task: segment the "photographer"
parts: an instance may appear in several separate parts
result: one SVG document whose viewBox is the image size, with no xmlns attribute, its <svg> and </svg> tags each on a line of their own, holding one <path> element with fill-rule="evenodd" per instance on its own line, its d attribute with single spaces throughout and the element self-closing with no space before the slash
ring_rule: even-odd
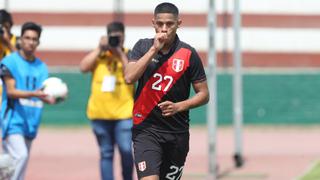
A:
<svg viewBox="0 0 320 180">
<path fill-rule="evenodd" d="M 7 10 L 1 9 L 0 12 L 0 60 L 4 58 L 4 57 L 8 55 L 12 52 L 17 50 L 17 37 L 11 33 L 11 29 L 13 25 L 13 22 L 11 14 L 6 11 Z"/>
<path fill-rule="evenodd" d="M 11 14 L 6 11 L 7 10 L 1 9 L 0 12 L 0 61 L 6 56 L 17 50 L 18 44 L 18 38 L 10 32 L 13 25 L 13 22 Z M 0 94 L 2 94 L 2 80 L 0 80 Z M 2 96 L 0 96 L 0 104 L 2 100 Z"/>
<path fill-rule="evenodd" d="M 122 175 L 124 180 L 132 180 L 133 166 L 133 162 L 131 142 L 132 115 L 134 86 L 131 84 L 126 84 L 124 77 L 124 67 L 128 62 L 127 55 L 129 50 L 123 47 L 124 39 L 124 25 L 120 22 L 113 22 L 107 25 L 107 36 L 102 36 L 99 43 L 99 46 L 86 55 L 81 61 L 80 66 L 80 70 L 85 73 L 92 72 L 91 93 L 87 108 L 87 117 L 91 120 L 91 124 L 99 146 L 100 152 L 100 165 L 101 179 L 106 180 L 110 180 L 114 179 L 113 174 L 113 164 L 114 148 L 117 144 L 121 157 Z"/>
</svg>

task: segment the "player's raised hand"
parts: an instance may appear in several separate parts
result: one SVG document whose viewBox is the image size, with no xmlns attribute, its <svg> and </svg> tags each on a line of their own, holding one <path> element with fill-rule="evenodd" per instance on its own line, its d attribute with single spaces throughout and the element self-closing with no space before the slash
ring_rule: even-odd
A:
<svg viewBox="0 0 320 180">
<path fill-rule="evenodd" d="M 165 101 L 163 102 L 158 104 L 158 107 L 161 109 L 163 117 L 164 116 L 171 116 L 177 113 L 178 112 L 178 108 L 177 104 L 170 101 Z"/>
<path fill-rule="evenodd" d="M 99 45 L 100 51 L 106 51 L 108 48 L 108 41 L 107 36 L 103 36 L 100 38 Z"/>
<path fill-rule="evenodd" d="M 11 39 L 10 34 L 8 29 L 4 27 L 2 27 L 3 31 L 3 35 L 1 36 L 2 40 L 2 44 L 3 43 L 7 46 L 9 46 Z"/>
<path fill-rule="evenodd" d="M 161 33 L 157 33 L 154 38 L 154 43 L 153 45 L 157 50 L 161 50 L 163 47 L 167 39 L 168 38 L 167 33 L 163 33 L 159 32 Z"/>
</svg>

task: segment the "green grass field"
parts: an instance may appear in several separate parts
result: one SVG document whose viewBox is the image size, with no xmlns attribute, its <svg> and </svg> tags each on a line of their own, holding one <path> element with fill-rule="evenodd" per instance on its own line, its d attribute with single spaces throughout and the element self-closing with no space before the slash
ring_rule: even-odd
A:
<svg viewBox="0 0 320 180">
<path fill-rule="evenodd" d="M 303 175 L 299 180 L 319 180 L 320 178 L 320 161 L 317 161 L 312 168 Z"/>
</svg>

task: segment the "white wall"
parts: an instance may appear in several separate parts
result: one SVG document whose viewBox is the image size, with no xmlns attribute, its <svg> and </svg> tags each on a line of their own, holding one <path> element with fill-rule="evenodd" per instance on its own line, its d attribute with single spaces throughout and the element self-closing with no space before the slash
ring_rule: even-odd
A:
<svg viewBox="0 0 320 180">
<path fill-rule="evenodd" d="M 265 28 L 243 28 L 241 33 L 242 47 L 244 51 L 288 52 L 320 52 L 320 29 L 302 29 L 283 28 L 279 29 Z M 42 42 L 39 49 L 52 50 L 88 50 L 96 47 L 100 36 L 105 33 L 105 27 L 83 27 L 61 26 L 45 26 L 42 38 Z M 9 0 L 9 10 L 13 12 L 21 11 L 42 12 L 112 12 L 113 8 L 113 0 Z M 242 12 L 251 13 L 271 13 L 294 14 L 320 14 L 320 0 L 241 0 L 241 6 Z M 207 50 L 207 45 L 208 33 L 206 27 L 182 27 L 178 32 L 181 39 L 193 45 L 196 49 L 204 51 Z M 125 12 L 150 12 L 151 14 L 156 4 L 163 1 L 155 0 L 123 0 L 124 8 Z M 173 0 L 172 2 L 176 3 L 182 12 L 189 13 L 205 13 L 208 6 L 208 0 Z M 154 33 L 152 25 L 144 27 L 135 27 L 131 26 L 127 27 L 127 34 L 126 45 L 132 48 L 134 44 L 139 38 L 146 37 L 152 37 Z M 216 40 L 218 50 L 222 48 L 222 32 L 220 28 L 217 32 Z M 228 49 L 232 49 L 233 45 L 232 33 L 229 28 L 228 35 Z M 221 0 L 217 0 L 217 8 L 221 11 L 223 5 Z M 19 27 L 14 27 L 15 34 L 19 34 Z M 232 0 L 228 0 L 230 10 L 232 7 Z M 4 3 L 0 3 L 0 8 L 4 5 Z"/>
<path fill-rule="evenodd" d="M 111 12 L 114 5 L 114 0 L 9 0 L 9 11 L 19 11 L 58 12 Z M 269 13 L 292 14 L 320 14 L 320 0 L 240 0 L 241 8 L 242 12 L 247 13 Z M 161 0 L 122 0 L 124 5 L 125 12 L 152 12 L 155 6 L 159 3 L 165 1 Z M 170 0 L 179 7 L 181 12 L 194 13 L 199 13 L 206 12 L 208 8 L 208 0 Z M 216 0 L 217 10 L 221 12 L 223 9 L 223 1 L 227 1 L 229 11 L 232 11 L 233 4 L 233 0 Z M 5 0 L 0 0 L 0 8 L 3 8 Z"/>
</svg>

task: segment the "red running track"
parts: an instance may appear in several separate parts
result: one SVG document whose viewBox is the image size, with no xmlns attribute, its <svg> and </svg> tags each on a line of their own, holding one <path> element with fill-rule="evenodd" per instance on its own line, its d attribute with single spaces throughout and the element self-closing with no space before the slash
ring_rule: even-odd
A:
<svg viewBox="0 0 320 180">
<path fill-rule="evenodd" d="M 218 133 L 217 147 L 219 167 L 219 179 L 228 180 L 246 179 L 263 180 L 289 180 L 300 176 L 309 168 L 312 163 L 320 157 L 320 143 L 316 143 L 320 140 L 320 127 L 288 127 L 284 126 L 278 127 L 263 126 L 259 127 L 245 127 L 243 137 L 244 142 L 243 147 L 245 162 L 244 167 L 238 169 L 234 167 L 233 159 L 234 141 L 233 129 L 230 127 L 219 128 Z M 42 128 L 38 137 L 33 144 L 30 162 L 28 168 L 26 179 L 35 180 L 78 180 L 99 179 L 98 155 L 98 151 L 94 137 L 89 128 L 70 128 L 66 129 L 58 128 Z M 206 174 L 208 167 L 208 160 L 207 129 L 204 127 L 193 127 L 191 130 L 191 145 L 189 154 L 182 179 L 185 180 L 201 180 L 206 179 Z M 120 179 L 119 156 L 117 155 L 115 159 L 115 173 L 117 176 L 116 180 Z"/>
</svg>

